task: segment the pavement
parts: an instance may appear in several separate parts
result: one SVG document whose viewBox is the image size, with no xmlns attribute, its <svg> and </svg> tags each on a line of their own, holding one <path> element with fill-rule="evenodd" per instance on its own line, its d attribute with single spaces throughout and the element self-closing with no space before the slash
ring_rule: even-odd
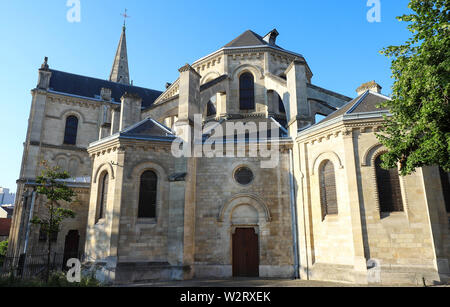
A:
<svg viewBox="0 0 450 307">
<path fill-rule="evenodd" d="M 256 279 L 237 278 L 233 279 L 210 279 L 179 281 L 159 281 L 138 283 L 120 286 L 123 287 L 170 287 L 193 288 L 212 288 L 216 287 L 221 288 L 235 288 L 258 287 L 264 288 L 265 287 L 344 287 L 368 287 L 368 285 L 358 285 L 347 283 L 328 282 L 318 281 L 293 280 L 287 279 Z M 369 287 L 381 287 L 378 285 L 369 285 Z M 415 287 L 410 285 L 404 285 L 408 287 Z"/>
</svg>

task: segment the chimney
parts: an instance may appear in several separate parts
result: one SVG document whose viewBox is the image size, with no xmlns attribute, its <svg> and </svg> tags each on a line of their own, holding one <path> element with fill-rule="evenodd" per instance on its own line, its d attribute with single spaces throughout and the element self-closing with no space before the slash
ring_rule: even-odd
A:
<svg viewBox="0 0 450 307">
<path fill-rule="evenodd" d="M 368 90 L 377 93 L 381 93 L 381 91 L 382 87 L 374 81 L 370 81 L 361 85 L 361 86 L 356 89 L 356 91 L 358 95 L 359 96 L 366 92 Z"/>
<path fill-rule="evenodd" d="M 111 89 L 107 88 L 101 88 L 101 94 L 100 92 L 101 99 L 107 101 L 111 101 L 112 96 L 112 92 Z"/>
<path fill-rule="evenodd" d="M 279 34 L 279 32 L 275 29 L 269 32 L 269 33 L 264 36 L 263 40 L 269 44 L 270 45 L 274 46 L 276 42 L 276 39 Z"/>
</svg>

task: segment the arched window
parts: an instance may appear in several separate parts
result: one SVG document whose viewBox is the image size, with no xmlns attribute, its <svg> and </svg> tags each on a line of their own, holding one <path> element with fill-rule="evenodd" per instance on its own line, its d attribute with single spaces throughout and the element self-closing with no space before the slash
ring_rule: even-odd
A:
<svg viewBox="0 0 450 307">
<path fill-rule="evenodd" d="M 323 218 L 327 215 L 337 215 L 338 213 L 337 195 L 336 190 L 336 183 L 334 167 L 333 163 L 329 160 L 325 161 L 320 168 L 319 176 L 320 176 L 321 205 Z"/>
<path fill-rule="evenodd" d="M 140 182 L 139 202 L 138 215 L 139 218 L 156 218 L 156 211 L 157 189 L 157 176 L 155 172 L 151 171 L 146 171 L 141 175 Z"/>
<path fill-rule="evenodd" d="M 375 159 L 376 176 L 379 202 L 380 212 L 384 213 L 395 212 L 403 212 L 403 204 L 400 185 L 400 181 L 398 172 L 397 168 L 386 170 L 381 167 L 382 159 L 381 161 L 381 155 Z"/>
<path fill-rule="evenodd" d="M 239 98 L 240 104 L 240 110 L 254 110 L 255 108 L 254 85 L 254 78 L 252 74 L 247 72 L 241 75 L 239 79 L 239 88 L 240 94 Z"/>
<path fill-rule="evenodd" d="M 99 186 L 98 208 L 98 212 L 97 221 L 101 219 L 105 218 L 105 214 L 107 206 L 108 189 L 109 181 L 109 176 L 107 172 L 105 170 L 100 177 Z"/>
<path fill-rule="evenodd" d="M 66 120 L 65 132 L 64 139 L 64 144 L 71 145 L 76 145 L 77 134 L 78 124 L 78 118 L 74 116 L 68 116 Z"/>
<path fill-rule="evenodd" d="M 450 213 L 450 173 L 445 172 L 440 166 L 439 171 L 440 169 L 440 174 L 442 189 L 443 194 L 447 213 Z"/>
</svg>

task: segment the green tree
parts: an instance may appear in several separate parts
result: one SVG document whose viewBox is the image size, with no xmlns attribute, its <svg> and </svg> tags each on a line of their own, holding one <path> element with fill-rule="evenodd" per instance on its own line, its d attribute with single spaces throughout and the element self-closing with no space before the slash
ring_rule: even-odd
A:
<svg viewBox="0 0 450 307">
<path fill-rule="evenodd" d="M 0 242 L 0 258 L 3 257 L 5 257 L 7 252 L 8 244 L 8 240 Z"/>
<path fill-rule="evenodd" d="M 0 269 L 1 271 L 3 264 L 5 256 L 6 257 L 8 246 L 8 240 L 0 242 Z"/>
<path fill-rule="evenodd" d="M 382 156 L 383 166 L 388 169 L 400 166 L 400 172 L 403 176 L 413 173 L 416 168 L 431 165 L 438 165 L 450 173 L 450 112 L 449 103 L 450 55 L 449 6 L 450 0 L 411 0 L 408 7 L 412 10 L 411 14 L 396 17 L 401 21 L 408 22 L 408 29 L 413 35 L 404 45 L 387 47 L 381 52 L 392 59 L 392 72 L 394 81 L 392 100 L 382 104 L 390 110 L 392 117 L 385 117 L 386 121 L 383 132 L 377 135 L 380 142 L 390 150 Z"/>
<path fill-rule="evenodd" d="M 37 193 L 44 196 L 44 204 L 47 210 L 44 217 L 34 216 L 31 222 L 32 224 L 40 226 L 42 231 L 46 232 L 47 238 L 47 256 L 46 281 L 48 282 L 50 271 L 50 262 L 52 243 L 51 238 L 59 233 L 62 221 L 68 218 L 74 218 L 75 214 L 72 210 L 64 208 L 58 201 L 64 201 L 70 204 L 76 193 L 68 187 L 63 180 L 70 178 L 69 174 L 66 172 L 62 172 L 59 167 L 49 167 L 45 161 L 41 163 L 44 167 L 41 175 L 36 179 L 37 187 Z"/>
</svg>

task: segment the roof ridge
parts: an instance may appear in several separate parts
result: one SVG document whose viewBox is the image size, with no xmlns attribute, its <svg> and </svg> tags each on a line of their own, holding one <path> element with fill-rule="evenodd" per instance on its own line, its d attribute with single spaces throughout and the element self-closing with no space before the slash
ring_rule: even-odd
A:
<svg viewBox="0 0 450 307">
<path fill-rule="evenodd" d="M 238 40 L 243 40 L 243 36 L 244 37 L 249 34 L 251 34 L 255 39 L 259 41 L 260 45 L 267 45 L 269 44 L 262 39 L 264 38 L 260 36 L 260 35 L 253 31 L 249 29 L 245 31 L 237 37 L 222 47 L 222 48 L 231 47 L 238 42 L 240 41 Z M 243 42 L 244 45 L 248 43 L 244 42 Z"/>
<path fill-rule="evenodd" d="M 74 76 L 87 78 L 104 82 L 109 83 L 116 85 L 129 87 L 133 88 L 137 88 L 141 89 L 164 93 L 162 91 L 134 85 L 129 84 L 125 84 L 111 81 L 107 79 L 102 79 L 97 77 L 93 77 L 79 74 L 67 72 L 65 71 L 54 69 L 48 69 L 52 72 L 55 72 L 62 73 Z"/>
</svg>

